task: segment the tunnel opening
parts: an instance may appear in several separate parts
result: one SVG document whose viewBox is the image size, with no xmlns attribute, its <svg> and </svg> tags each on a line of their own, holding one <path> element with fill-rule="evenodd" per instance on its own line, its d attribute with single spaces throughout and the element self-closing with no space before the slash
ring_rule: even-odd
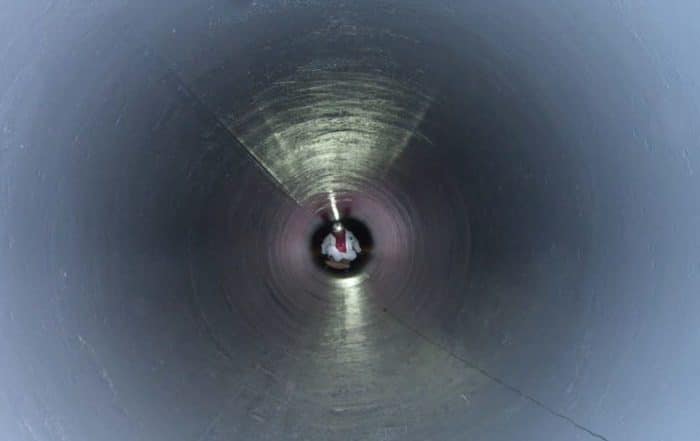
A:
<svg viewBox="0 0 700 441">
<path fill-rule="evenodd" d="M 320 251 L 322 243 L 327 236 L 333 232 L 333 222 L 328 221 L 317 227 L 311 236 L 310 243 L 310 251 L 314 265 L 323 271 L 336 277 L 346 278 L 353 277 L 363 272 L 372 259 L 372 253 L 374 246 L 374 241 L 370 230 L 366 223 L 358 219 L 351 217 L 341 218 L 341 222 L 346 230 L 352 232 L 359 242 L 362 251 L 358 254 L 356 259 L 350 263 L 348 268 L 335 267 L 328 264 L 328 257 L 323 255 Z"/>
</svg>

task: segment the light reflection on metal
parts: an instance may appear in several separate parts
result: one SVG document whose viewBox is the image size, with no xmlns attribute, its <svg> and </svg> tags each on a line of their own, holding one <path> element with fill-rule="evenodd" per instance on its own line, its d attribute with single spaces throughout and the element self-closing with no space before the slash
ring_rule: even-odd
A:
<svg viewBox="0 0 700 441">
<path fill-rule="evenodd" d="M 364 283 L 367 279 L 366 275 L 360 275 L 349 278 L 343 279 L 337 279 L 337 287 L 336 294 L 341 297 L 339 304 L 339 318 L 343 321 L 329 322 L 332 327 L 342 329 L 344 351 L 340 352 L 340 359 L 335 361 L 345 364 L 350 362 L 355 367 L 360 367 L 363 374 L 363 382 L 372 382 L 366 377 L 376 370 L 371 368 L 375 354 L 368 346 L 371 336 L 367 334 L 368 325 L 371 320 L 370 315 L 371 309 L 367 303 L 371 292 L 368 284 Z M 337 329 L 328 331 L 335 333 Z"/>
<path fill-rule="evenodd" d="M 343 288 L 345 310 L 344 311 L 344 324 L 346 330 L 355 330 L 361 328 L 365 322 L 365 294 L 362 285 L 357 284 Z M 364 336 L 360 336 L 360 338 L 364 338 Z"/>
<path fill-rule="evenodd" d="M 327 194 L 334 219 L 338 219 L 336 195 L 341 193 L 361 190 L 367 181 L 380 178 L 416 136 L 421 136 L 418 129 L 433 98 L 417 87 L 379 74 L 313 71 L 301 73 L 273 86 L 255 98 L 255 109 L 240 119 L 233 129 L 258 161 L 283 187 L 292 198 L 303 204 L 318 194 Z"/>
<path fill-rule="evenodd" d="M 338 207 L 336 198 L 335 194 L 332 190 L 328 192 L 328 194 L 329 202 L 334 222 L 335 221 L 339 221 L 340 219 L 340 215 Z"/>
<path fill-rule="evenodd" d="M 339 278 L 334 280 L 334 284 L 341 290 L 354 289 L 361 285 L 363 285 L 365 281 L 369 279 L 369 276 L 365 273 L 361 273 L 351 277 L 343 278 Z"/>
</svg>

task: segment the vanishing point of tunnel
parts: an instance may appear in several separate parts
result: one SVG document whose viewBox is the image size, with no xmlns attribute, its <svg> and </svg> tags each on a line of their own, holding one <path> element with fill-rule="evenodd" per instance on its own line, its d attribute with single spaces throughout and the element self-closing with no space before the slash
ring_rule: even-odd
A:
<svg viewBox="0 0 700 441">
<path fill-rule="evenodd" d="M 698 441 L 700 431 L 700 2 L 688 0 L 145 0 L 5 0 L 0 3 L 0 441 Z M 320 242 L 334 220 L 341 220 L 364 247 L 351 268 L 335 272 L 324 266 Z"/>
</svg>

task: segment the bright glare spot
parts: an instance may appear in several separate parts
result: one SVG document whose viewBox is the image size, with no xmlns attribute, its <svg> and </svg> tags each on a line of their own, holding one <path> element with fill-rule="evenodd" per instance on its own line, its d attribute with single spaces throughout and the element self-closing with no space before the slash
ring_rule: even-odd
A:
<svg viewBox="0 0 700 441">
<path fill-rule="evenodd" d="M 275 84 L 255 98 L 255 105 L 245 114 L 234 119 L 238 122 L 231 128 L 251 155 L 283 190 L 301 206 L 318 197 L 325 197 L 331 190 L 330 199 L 334 220 L 339 220 L 340 215 L 335 202 L 338 193 L 362 190 L 368 181 L 382 179 L 413 139 L 426 140 L 419 128 L 432 102 L 432 93 L 421 89 L 419 85 L 400 81 L 374 73 L 364 74 L 314 70 Z"/>
<path fill-rule="evenodd" d="M 336 197 L 334 192 L 330 190 L 329 195 L 329 199 L 333 217 L 334 222 L 335 221 L 339 221 L 340 219 L 340 214 L 338 209 Z"/>
<path fill-rule="evenodd" d="M 345 290 L 350 289 L 355 289 L 370 277 L 366 274 L 362 273 L 346 278 L 340 278 L 335 280 L 334 283 L 336 283 L 338 287 Z"/>
</svg>

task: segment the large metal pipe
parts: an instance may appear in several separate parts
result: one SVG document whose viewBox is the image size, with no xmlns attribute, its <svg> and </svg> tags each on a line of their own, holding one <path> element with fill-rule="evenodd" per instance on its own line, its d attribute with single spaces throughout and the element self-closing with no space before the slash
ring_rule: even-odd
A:
<svg viewBox="0 0 700 441">
<path fill-rule="evenodd" d="M 10 440 L 498 440 L 700 440 L 699 360 L 700 208 L 698 197 L 700 70 L 696 51 L 698 2 L 518 1 L 284 1 L 176 0 L 164 5 L 111 1 L 88 4 L 66 1 L 4 2 L 0 20 L 0 438 Z M 369 261 L 350 278 L 329 274 L 314 263 L 313 232 L 333 213 L 363 221 L 374 237 Z"/>
</svg>

